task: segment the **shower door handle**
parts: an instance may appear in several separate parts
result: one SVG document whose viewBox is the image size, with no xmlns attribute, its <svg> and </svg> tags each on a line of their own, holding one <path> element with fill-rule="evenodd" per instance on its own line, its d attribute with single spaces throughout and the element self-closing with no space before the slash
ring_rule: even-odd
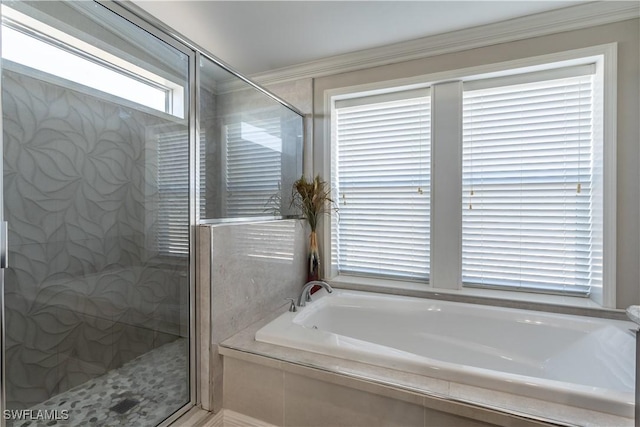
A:
<svg viewBox="0 0 640 427">
<path fill-rule="evenodd" d="M 0 224 L 0 269 L 8 268 L 8 223 L 5 221 L 1 221 Z"/>
</svg>

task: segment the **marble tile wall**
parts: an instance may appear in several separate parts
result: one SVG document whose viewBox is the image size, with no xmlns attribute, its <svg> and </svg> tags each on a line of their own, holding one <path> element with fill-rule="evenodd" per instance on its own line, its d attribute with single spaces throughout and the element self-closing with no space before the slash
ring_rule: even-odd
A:
<svg viewBox="0 0 640 427">
<path fill-rule="evenodd" d="M 206 283 L 200 282 L 199 286 L 207 288 L 199 295 L 210 295 L 210 311 L 201 313 L 202 319 L 210 323 L 210 341 L 205 350 L 209 352 L 209 372 L 202 380 L 210 386 L 208 402 L 202 401 L 205 409 L 219 410 L 222 406 L 222 359 L 218 353 L 218 344 L 286 304 L 285 297 L 298 297 L 306 278 L 306 258 L 308 231 L 304 223 L 298 220 L 281 220 L 238 224 L 198 225 L 198 263 L 199 277 L 205 279 Z"/>
<path fill-rule="evenodd" d="M 180 336 L 180 288 L 188 289 L 188 257 L 164 257 L 158 252 L 156 226 L 158 213 L 157 166 L 154 138 L 166 125 L 166 119 L 112 103 L 5 69 L 3 73 L 4 176 L 5 219 L 9 222 L 10 266 L 5 275 L 7 400 L 9 408 L 26 408 L 119 366 L 137 356 Z"/>
<path fill-rule="evenodd" d="M 436 409 L 431 408 L 422 395 L 402 392 L 368 383 L 348 381 L 341 376 L 294 365 L 286 365 L 272 359 L 260 358 L 260 363 L 251 363 L 256 357 L 248 354 L 246 360 L 225 356 L 224 373 L 224 408 L 264 421 L 275 426 L 330 426 L 341 425 L 369 427 L 390 425 L 424 427 L 488 427 L 492 425 L 509 425 L 533 426 L 542 424 L 504 416 L 498 419 L 494 414 L 479 410 L 464 412 L 472 419 L 444 410 L 443 405 Z M 490 421 L 499 421 L 494 424 Z"/>
</svg>

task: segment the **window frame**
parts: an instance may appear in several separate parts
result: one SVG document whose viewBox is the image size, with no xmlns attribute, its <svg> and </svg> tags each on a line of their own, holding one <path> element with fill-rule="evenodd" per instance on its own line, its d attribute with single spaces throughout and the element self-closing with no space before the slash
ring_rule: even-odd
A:
<svg viewBox="0 0 640 427">
<path fill-rule="evenodd" d="M 596 113 L 602 116 L 603 164 L 603 285 L 601 289 L 594 289 L 590 297 L 599 307 L 616 308 L 616 212 L 617 100 L 617 42 L 573 50 L 497 63 L 404 78 L 324 90 L 324 132 L 328 137 L 315 153 L 321 157 L 314 162 L 315 172 L 327 177 L 331 176 L 332 147 L 335 136 L 335 130 L 330 119 L 334 115 L 335 101 L 365 94 L 377 94 L 422 87 L 436 88 L 444 84 L 468 82 L 478 80 L 589 63 L 596 63 L 596 73 L 602 75 L 601 86 L 597 85 L 602 101 L 596 107 Z M 406 283 L 376 279 L 371 281 L 339 273 L 331 252 L 331 220 L 325 218 L 323 223 L 321 247 L 328 248 L 324 250 L 324 276 L 334 282 L 357 283 L 388 286 L 403 289 L 419 289 L 478 295 L 479 291 L 489 297 L 499 295 L 496 290 L 463 288 L 461 279 L 462 259 L 462 223 L 461 216 L 462 184 L 461 180 L 462 112 L 461 104 L 459 111 L 459 144 L 443 143 L 447 133 L 442 131 L 439 137 L 437 130 L 437 119 L 443 117 L 444 111 L 439 112 L 437 95 L 432 95 L 432 153 L 438 154 L 438 149 L 451 150 L 445 164 L 432 157 L 432 208 L 445 203 L 455 207 L 461 218 L 454 227 L 450 216 L 439 220 L 437 212 L 432 211 L 431 226 L 432 245 L 431 252 L 431 279 L 428 286 L 423 283 Z M 459 179 L 452 183 L 438 177 L 434 164 L 440 164 L 440 170 L 460 170 Z M 501 291 L 518 299 L 522 299 L 522 294 L 534 295 L 527 292 Z M 442 200 L 437 196 L 440 189 L 451 195 Z M 441 276 L 434 270 L 434 266 L 440 266 Z M 453 244 L 441 244 L 444 238 Z M 456 187 L 456 194 L 451 193 L 451 187 Z M 442 237 L 437 241 L 436 232 Z M 433 203 L 437 197 L 438 203 Z"/>
</svg>

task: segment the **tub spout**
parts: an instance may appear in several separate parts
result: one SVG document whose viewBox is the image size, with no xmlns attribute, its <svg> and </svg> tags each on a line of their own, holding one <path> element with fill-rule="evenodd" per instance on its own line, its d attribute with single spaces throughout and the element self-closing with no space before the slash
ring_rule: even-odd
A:
<svg viewBox="0 0 640 427">
<path fill-rule="evenodd" d="M 311 301 L 311 297 L 310 292 L 312 288 L 316 285 L 323 287 L 329 293 L 333 292 L 332 288 L 329 284 L 324 281 L 320 281 L 314 280 L 306 283 L 299 298 L 298 305 L 300 307 L 304 307 L 308 301 Z"/>
</svg>

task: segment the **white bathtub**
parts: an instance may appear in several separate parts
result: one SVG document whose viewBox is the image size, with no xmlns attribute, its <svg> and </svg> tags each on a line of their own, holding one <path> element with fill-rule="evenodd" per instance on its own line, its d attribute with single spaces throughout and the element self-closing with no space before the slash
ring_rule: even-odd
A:
<svg viewBox="0 0 640 427">
<path fill-rule="evenodd" d="M 629 331 L 636 326 L 629 322 L 451 302 L 335 289 L 330 295 L 323 290 L 314 295 L 314 300 L 296 313 L 286 312 L 255 333 L 257 341 L 363 362 L 473 386 L 482 387 L 631 418 L 634 408 L 635 358 L 635 336 Z"/>
</svg>

